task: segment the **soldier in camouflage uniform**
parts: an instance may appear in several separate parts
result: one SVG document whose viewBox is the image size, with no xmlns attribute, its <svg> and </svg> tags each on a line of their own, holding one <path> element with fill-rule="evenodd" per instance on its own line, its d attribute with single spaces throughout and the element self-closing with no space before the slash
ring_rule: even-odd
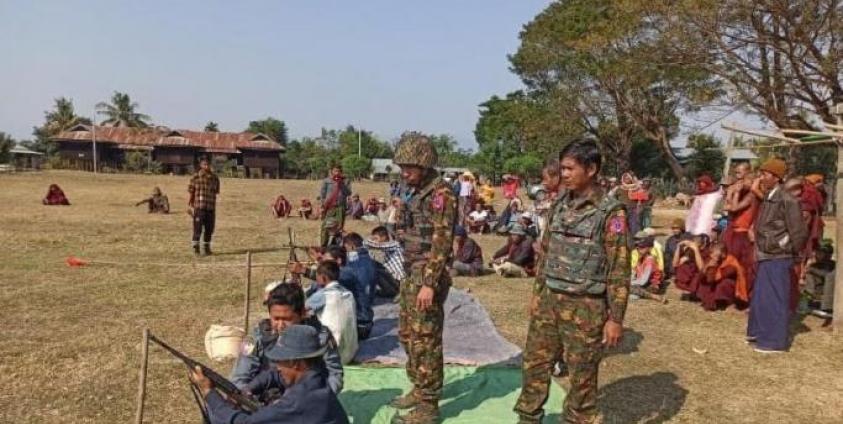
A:
<svg viewBox="0 0 843 424">
<path fill-rule="evenodd" d="M 443 386 L 443 354 L 442 339 L 444 315 L 443 305 L 447 297 L 451 281 L 446 269 L 452 250 L 453 230 L 457 216 L 455 196 L 449 185 L 440 178 L 434 168 L 437 161 L 437 154 L 429 138 L 418 133 L 412 132 L 403 134 L 396 148 L 394 162 L 401 167 L 403 179 L 410 192 L 405 203 L 401 205 L 400 221 L 397 225 L 399 236 L 404 245 L 404 267 L 408 275 L 400 287 L 399 339 L 407 354 L 408 360 L 406 367 L 408 377 L 413 386 L 410 392 L 392 401 L 391 406 L 400 409 L 414 408 L 409 414 L 394 417 L 393 423 L 437 423 L 439 412 L 438 406 Z"/>
<path fill-rule="evenodd" d="M 629 290 L 630 263 L 628 254 L 626 217 L 623 205 L 607 195 L 596 182 L 602 159 L 594 142 L 581 140 L 569 144 L 560 154 L 560 164 L 564 189 L 551 209 L 547 230 L 542 237 L 538 271 L 534 287 L 528 336 L 524 353 L 522 391 L 514 409 L 519 415 L 521 423 L 540 423 L 544 413 L 543 407 L 548 397 L 551 369 L 560 351 L 569 370 L 570 387 L 564 403 L 562 423 L 584 423 L 601 422 L 596 406 L 598 369 L 604 347 L 616 346 L 622 336 L 622 326 Z"/>
</svg>

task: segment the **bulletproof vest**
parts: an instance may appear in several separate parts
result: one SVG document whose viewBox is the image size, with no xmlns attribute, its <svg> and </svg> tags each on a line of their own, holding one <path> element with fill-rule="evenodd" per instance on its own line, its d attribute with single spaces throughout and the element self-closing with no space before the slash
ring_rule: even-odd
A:
<svg viewBox="0 0 843 424">
<path fill-rule="evenodd" d="M 432 242 L 434 229 L 433 220 L 432 198 L 435 188 L 441 183 L 440 179 L 436 178 L 424 187 L 407 202 L 403 206 L 401 212 L 401 227 L 404 231 L 403 237 L 405 266 L 408 270 L 413 263 L 426 262 L 428 259 L 428 255 L 432 248 Z"/>
<path fill-rule="evenodd" d="M 550 236 L 544 271 L 547 286 L 553 290 L 573 294 L 586 294 L 599 295 L 605 293 L 608 268 L 607 257 L 604 246 L 604 235 L 607 218 L 611 212 L 623 207 L 621 203 L 606 195 L 597 207 L 585 208 L 580 210 L 568 209 L 562 200 L 556 202 L 548 218 L 551 220 L 546 231 L 550 231 Z M 560 193 L 560 199 L 565 199 L 565 195 Z"/>
</svg>

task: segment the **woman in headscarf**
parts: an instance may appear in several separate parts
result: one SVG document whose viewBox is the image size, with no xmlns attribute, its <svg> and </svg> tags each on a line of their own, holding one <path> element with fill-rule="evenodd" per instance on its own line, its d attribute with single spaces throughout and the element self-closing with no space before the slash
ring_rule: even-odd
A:
<svg viewBox="0 0 843 424">
<path fill-rule="evenodd" d="M 70 205 L 69 201 L 60 187 L 56 184 L 51 184 L 49 187 L 48 192 L 46 196 L 41 202 L 45 205 Z"/>
<path fill-rule="evenodd" d="M 714 211 L 718 203 L 722 197 L 722 192 L 709 175 L 703 175 L 697 178 L 695 196 L 686 220 L 686 231 L 692 235 L 705 235 L 711 237 L 712 233 L 714 215 Z"/>
<path fill-rule="evenodd" d="M 640 181 L 636 178 L 632 172 L 627 172 L 621 175 L 621 183 L 616 193 L 617 200 L 621 202 L 626 206 L 628 231 L 629 234 L 635 234 L 642 229 L 642 210 L 641 205 L 642 201 L 646 201 L 646 195 L 641 192 L 642 185 Z"/>
</svg>

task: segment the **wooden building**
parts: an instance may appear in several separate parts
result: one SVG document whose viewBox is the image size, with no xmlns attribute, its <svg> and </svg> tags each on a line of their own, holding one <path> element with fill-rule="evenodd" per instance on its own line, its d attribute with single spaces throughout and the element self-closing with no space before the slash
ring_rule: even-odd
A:
<svg viewBox="0 0 843 424">
<path fill-rule="evenodd" d="M 237 133 L 173 130 L 163 127 L 140 129 L 134 128 L 78 125 L 52 138 L 58 145 L 58 152 L 66 167 L 89 170 L 93 170 L 93 141 L 96 140 L 97 163 L 100 168 L 105 166 L 115 169 L 121 169 L 128 152 L 137 151 L 147 152 L 152 160 L 161 163 L 165 172 L 178 174 L 191 173 L 200 157 L 207 157 L 215 162 L 234 160 L 248 178 L 279 178 L 281 174 L 280 165 L 280 155 L 285 148 L 267 135 L 245 132 Z"/>
</svg>

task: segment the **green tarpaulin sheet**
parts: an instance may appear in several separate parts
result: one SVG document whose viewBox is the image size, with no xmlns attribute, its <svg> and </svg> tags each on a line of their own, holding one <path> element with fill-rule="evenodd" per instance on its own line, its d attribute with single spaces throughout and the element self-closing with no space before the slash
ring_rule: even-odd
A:
<svg viewBox="0 0 843 424">
<path fill-rule="evenodd" d="M 519 368 L 485 367 L 469 367 L 453 366 L 445 368 L 445 384 L 440 405 L 441 422 L 450 424 L 467 423 L 517 423 L 517 415 L 512 411 L 521 389 L 521 372 Z M 395 397 L 408 391 L 410 386 L 403 368 L 391 368 L 353 367 L 345 367 L 345 386 L 339 398 L 354 424 L 376 423 L 388 423 L 397 412 L 387 404 Z M 561 409 L 564 391 L 552 382 L 550 397 L 545 408 L 550 414 L 544 418 L 546 423 L 557 423 L 559 418 L 558 414 Z"/>
</svg>

